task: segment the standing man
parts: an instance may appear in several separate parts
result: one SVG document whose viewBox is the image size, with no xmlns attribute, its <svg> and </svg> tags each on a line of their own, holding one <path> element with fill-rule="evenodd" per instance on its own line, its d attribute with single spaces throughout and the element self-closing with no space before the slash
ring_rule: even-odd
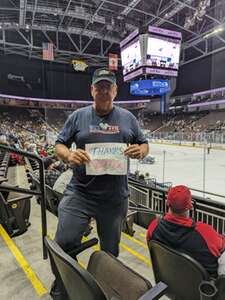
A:
<svg viewBox="0 0 225 300">
<path fill-rule="evenodd" d="M 75 248 L 80 244 L 84 232 L 87 227 L 89 221 L 92 217 L 96 219 L 98 236 L 99 236 L 101 249 L 111 253 L 116 257 L 119 253 L 119 244 L 121 236 L 121 228 L 122 222 L 126 216 L 128 207 L 128 184 L 127 175 L 86 175 L 86 167 L 91 161 L 90 153 L 84 150 L 87 144 L 95 143 L 99 144 L 104 143 L 123 143 L 128 144 L 123 154 L 129 158 L 141 159 L 147 155 L 149 151 L 148 143 L 142 132 L 136 119 L 132 113 L 124 109 L 113 105 L 113 101 L 117 94 L 117 87 L 115 74 L 107 69 L 102 68 L 95 71 L 92 79 L 91 92 L 94 101 L 92 106 L 88 106 L 77 110 L 70 115 L 58 137 L 56 143 L 56 154 L 63 160 L 68 163 L 73 164 L 73 176 L 64 193 L 64 197 L 60 203 L 58 210 L 58 225 L 55 239 L 60 246 L 67 252 Z M 76 145 L 76 150 L 71 152 L 70 147 L 74 141 Z"/>
</svg>

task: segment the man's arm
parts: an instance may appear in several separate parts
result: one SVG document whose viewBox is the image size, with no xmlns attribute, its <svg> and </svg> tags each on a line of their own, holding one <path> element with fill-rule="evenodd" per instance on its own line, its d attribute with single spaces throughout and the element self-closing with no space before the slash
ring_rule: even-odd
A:
<svg viewBox="0 0 225 300">
<path fill-rule="evenodd" d="M 86 151 L 82 149 L 77 149 L 74 151 L 70 151 L 67 146 L 66 146 L 63 144 L 56 144 L 56 148 L 55 146 L 57 156 L 64 161 L 71 163 L 71 164 L 80 165 L 86 162 L 88 162 L 90 161 L 90 157 Z"/>
<path fill-rule="evenodd" d="M 56 152 L 56 155 L 62 160 L 66 162 L 68 162 L 68 158 L 71 152 L 68 148 L 68 147 L 63 144 L 56 144 L 55 148 Z"/>
<path fill-rule="evenodd" d="M 130 113 L 129 116 L 131 119 L 131 123 L 130 123 L 132 134 L 132 138 L 130 142 L 131 143 L 124 152 L 125 155 L 131 158 L 136 159 L 143 159 L 149 152 L 149 147 L 147 138 L 144 135 L 137 120 L 134 115 Z"/>
</svg>

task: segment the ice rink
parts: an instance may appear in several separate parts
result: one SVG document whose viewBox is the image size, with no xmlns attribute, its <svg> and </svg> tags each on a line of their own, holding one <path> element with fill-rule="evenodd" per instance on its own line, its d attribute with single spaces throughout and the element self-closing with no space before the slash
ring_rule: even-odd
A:
<svg viewBox="0 0 225 300">
<path fill-rule="evenodd" d="M 172 182 L 173 184 L 185 184 L 192 188 L 203 190 L 204 186 L 203 181 L 204 149 L 191 147 L 159 144 L 150 144 L 150 155 L 155 156 L 155 164 L 149 165 L 137 163 L 139 161 L 132 161 L 130 168 L 133 174 L 134 170 L 139 170 L 141 174 L 149 173 L 150 177 L 155 177 L 158 182 Z M 205 153 L 205 191 L 221 194 L 225 196 L 225 150 L 215 150 L 211 149 L 209 154 Z M 165 164 L 164 181 L 163 179 L 163 151 L 165 151 Z M 215 198 L 214 196 L 210 196 L 211 199 L 221 200 L 221 198 Z M 193 194 L 197 194 L 195 191 Z M 225 201 L 224 197 L 223 201 Z"/>
</svg>

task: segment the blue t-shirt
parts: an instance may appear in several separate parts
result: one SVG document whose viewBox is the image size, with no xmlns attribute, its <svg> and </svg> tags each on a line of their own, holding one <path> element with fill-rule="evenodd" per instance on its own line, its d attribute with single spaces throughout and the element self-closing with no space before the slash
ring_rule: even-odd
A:
<svg viewBox="0 0 225 300">
<path fill-rule="evenodd" d="M 107 142 L 114 143 L 140 144 L 147 143 L 147 141 L 143 134 L 135 117 L 131 112 L 120 107 L 114 106 L 112 111 L 108 114 L 104 116 L 97 115 L 92 105 L 77 110 L 70 115 L 59 134 L 56 141 L 56 144 L 65 144 L 69 149 L 74 141 L 77 148 L 84 149 L 85 151 L 85 145 L 89 143 L 103 143 Z M 87 195 L 93 199 L 111 199 L 119 200 L 128 197 L 128 184 L 126 175 L 104 175 L 94 176 L 86 175 L 85 164 L 73 167 L 73 176 L 67 188 L 71 190 L 76 190 Z"/>
</svg>

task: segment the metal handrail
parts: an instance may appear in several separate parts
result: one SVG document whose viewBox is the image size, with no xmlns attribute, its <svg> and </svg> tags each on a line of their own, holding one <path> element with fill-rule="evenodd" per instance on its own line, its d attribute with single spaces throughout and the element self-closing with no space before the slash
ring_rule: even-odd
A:
<svg viewBox="0 0 225 300">
<path fill-rule="evenodd" d="M 161 187 L 157 185 L 156 187 L 150 186 L 147 184 L 142 183 L 137 181 L 139 180 L 134 180 L 132 177 L 130 181 L 130 178 L 128 181 L 129 185 L 135 186 L 136 188 L 153 190 L 162 192 L 163 193 L 167 193 L 169 189 L 170 188 Z M 202 196 L 194 195 L 193 193 L 192 197 L 193 201 L 196 200 L 197 200 L 198 203 L 195 204 L 204 204 L 206 203 L 210 205 L 211 204 L 212 206 L 212 202 L 211 199 L 200 197 Z M 225 210 L 225 203 L 221 202 L 222 201 L 214 200 L 213 198 L 213 206 L 219 207 L 223 207 Z M 224 196 L 220 194 L 209 192 L 205 191 L 204 193 L 207 194 L 222 198 L 225 198 L 225 194 Z M 191 190 L 202 193 L 204 192 L 201 190 L 199 190 L 191 187 L 187 187 Z"/>
<path fill-rule="evenodd" d="M 222 198 L 225 198 L 225 195 L 220 194 L 206 191 L 204 191 L 204 194 L 206 194 Z M 189 189 L 200 193 L 203 193 L 203 191 L 195 188 L 189 187 Z"/>
<path fill-rule="evenodd" d="M 128 209 L 133 212 L 127 215 L 128 216 L 129 216 L 133 214 L 134 213 L 140 212 L 143 213 L 149 213 L 158 215 L 162 215 L 164 213 L 162 212 L 161 212 L 153 210 L 147 208 L 143 208 L 139 207 L 129 206 Z"/>
<path fill-rule="evenodd" d="M 30 153 L 11 147 L 6 146 L 0 144 L 0 149 L 2 149 L 8 152 L 12 152 L 34 160 L 38 162 L 39 168 L 39 170 L 40 192 L 34 191 L 27 189 L 17 187 L 13 187 L 5 183 L 0 184 L 0 190 L 5 191 L 13 191 L 25 194 L 34 195 L 39 195 L 40 197 L 41 212 L 42 234 L 43 257 L 43 259 L 47 259 L 47 249 L 45 245 L 44 239 L 47 234 L 47 228 L 46 207 L 46 193 L 45 184 L 44 169 L 44 165 L 42 159 L 38 156 L 34 154 Z"/>
<path fill-rule="evenodd" d="M 167 212 L 166 205 L 166 197 L 168 189 L 157 188 L 153 188 L 145 184 L 136 182 L 133 180 L 128 182 L 130 187 L 136 186 L 135 187 L 135 195 L 130 197 L 134 203 L 134 208 L 128 208 L 131 210 L 135 211 L 135 205 L 142 208 L 138 211 L 141 213 L 146 213 L 150 212 L 159 214 L 163 214 Z M 225 204 L 221 201 L 217 201 L 213 199 L 213 201 L 196 195 L 192 195 L 193 210 L 191 213 L 192 218 L 196 221 L 203 221 L 210 225 L 212 225 L 219 233 L 224 234 L 225 230 Z M 138 191 L 142 196 L 147 187 L 149 190 L 149 206 L 143 204 L 139 199 Z M 133 189 L 130 188 L 130 192 L 132 195 Z M 136 202 L 133 198 L 137 197 Z"/>
</svg>

